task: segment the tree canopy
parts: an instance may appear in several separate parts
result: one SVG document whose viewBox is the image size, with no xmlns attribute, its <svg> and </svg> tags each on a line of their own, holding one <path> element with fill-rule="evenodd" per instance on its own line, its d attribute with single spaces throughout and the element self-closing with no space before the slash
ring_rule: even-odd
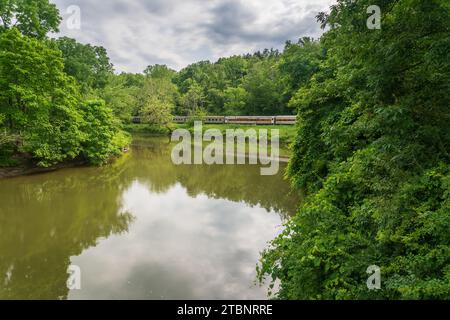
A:
<svg viewBox="0 0 450 320">
<path fill-rule="evenodd" d="M 168 101 L 163 96 L 167 94 L 167 90 L 156 91 L 148 86 L 149 81 L 164 83 L 173 83 L 171 97 L 167 104 L 173 114 L 183 116 L 197 114 L 222 115 L 290 115 L 295 113 L 295 108 L 289 108 L 289 101 L 297 90 L 306 83 L 310 76 L 315 73 L 323 56 L 323 51 L 319 42 L 309 38 L 302 38 L 297 43 L 287 42 L 284 52 L 273 50 L 266 50 L 252 54 L 222 58 L 215 62 L 203 61 L 191 64 L 177 72 L 164 65 L 149 65 L 142 74 L 126 74 L 130 77 L 144 76 L 147 80 L 138 84 L 124 85 L 123 90 L 131 92 L 138 88 L 140 95 Z M 137 108 L 132 109 L 132 113 L 128 118 L 129 122 L 133 116 L 141 115 L 142 100 L 136 102 Z"/>
<path fill-rule="evenodd" d="M 57 30 L 61 19 L 55 6 L 46 0 L 0 0 L 0 165 L 12 165 L 16 155 L 29 157 L 40 166 L 49 166 L 78 158 L 97 166 L 118 155 L 129 142 L 129 137 L 121 129 L 122 123 L 130 123 L 137 115 L 150 125 L 167 126 L 174 115 L 298 115 L 297 133 L 287 174 L 294 187 L 306 195 L 296 215 L 287 223 L 285 231 L 262 253 L 258 274 L 261 281 L 268 277 L 281 283 L 275 297 L 284 299 L 448 299 L 450 295 L 450 78 L 450 3 L 444 0 L 380 0 L 382 28 L 373 30 L 367 27 L 369 0 L 337 0 L 328 13 L 319 13 L 318 22 L 327 30 L 320 40 L 302 37 L 297 42 L 287 41 L 284 50 L 267 49 L 251 54 L 222 58 L 215 62 L 201 61 L 175 71 L 164 65 L 151 65 L 140 74 L 116 74 L 105 49 L 66 38 L 49 40 L 46 35 Z M 383 283 L 382 290 L 371 291 L 366 287 L 367 268 L 373 265 L 381 267 Z"/>
<path fill-rule="evenodd" d="M 45 37 L 48 32 L 57 30 L 60 20 L 58 11 L 54 5 L 45 0 L 33 1 L 10 0 L 12 1 L 0 1 L 0 66 L 0 129 L 2 133 L 0 143 L 0 165 L 16 165 L 14 157 L 31 158 L 37 165 L 46 167 L 76 159 L 82 159 L 93 164 L 103 164 L 112 156 L 119 154 L 124 146 L 128 145 L 129 139 L 120 129 L 120 123 L 116 121 L 112 111 L 101 102 L 92 102 L 87 100 L 86 93 L 94 91 L 105 86 L 113 70 L 106 52 L 103 48 L 79 44 L 68 38 L 52 41 Z M 92 129 L 92 123 L 97 125 L 96 129 Z M 95 152 L 90 146 L 95 145 Z"/>
<path fill-rule="evenodd" d="M 0 0 L 0 32 L 13 28 L 17 28 L 22 34 L 42 39 L 50 32 L 57 32 L 61 19 L 59 12 L 55 4 L 51 4 L 48 0 L 35 0 L 31 1 L 27 0 Z"/>
<path fill-rule="evenodd" d="M 84 45 L 77 42 L 73 39 L 64 37 L 56 40 L 56 45 L 63 54 L 65 71 L 69 75 L 74 77 L 81 86 L 82 92 L 86 93 L 91 89 L 102 89 L 107 85 L 109 78 L 113 73 L 113 65 L 112 65 L 105 49 L 101 47 L 92 46 L 88 44 Z"/>
<path fill-rule="evenodd" d="M 306 191 L 308 195 L 297 215 L 289 223 L 286 230 L 263 255 L 259 272 L 261 279 L 266 275 L 281 280 L 281 287 L 276 296 L 285 299 L 439 299 L 450 298 L 450 239 L 449 235 L 450 207 L 450 126 L 449 102 L 450 86 L 450 61 L 447 53 L 450 48 L 449 22 L 450 16 L 449 7 L 441 1 L 408 0 L 382 1 L 382 30 L 369 30 L 366 26 L 368 1 L 351 1 L 339 0 L 329 13 L 320 15 L 320 21 L 331 29 L 320 40 L 326 54 L 318 69 L 295 95 L 290 105 L 299 111 L 298 137 L 293 147 L 293 158 L 290 163 L 289 174 L 295 186 Z M 375 264 L 381 268 L 383 283 L 382 290 L 368 291 L 366 268 Z"/>
</svg>

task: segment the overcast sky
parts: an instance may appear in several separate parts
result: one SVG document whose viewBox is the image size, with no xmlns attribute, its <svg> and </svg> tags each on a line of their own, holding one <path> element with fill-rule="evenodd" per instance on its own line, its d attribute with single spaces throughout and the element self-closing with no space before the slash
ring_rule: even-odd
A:
<svg viewBox="0 0 450 320">
<path fill-rule="evenodd" d="M 60 29 L 60 35 L 72 37 L 81 42 L 106 47 L 117 72 L 142 72 L 149 64 L 166 64 L 178 70 L 191 63 L 203 60 L 215 61 L 220 57 L 257 51 L 266 48 L 283 48 L 286 40 L 295 40 L 303 36 L 320 37 L 321 31 L 315 17 L 319 11 L 327 10 L 334 0 L 106 0 L 50 0 L 56 3 L 64 20 Z M 77 30 L 67 28 L 68 17 L 67 10 L 72 4 L 81 8 L 81 28 Z"/>
</svg>

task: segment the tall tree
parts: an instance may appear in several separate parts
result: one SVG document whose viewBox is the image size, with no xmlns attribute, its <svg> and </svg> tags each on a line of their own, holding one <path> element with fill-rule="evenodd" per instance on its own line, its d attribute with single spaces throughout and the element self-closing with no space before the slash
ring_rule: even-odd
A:
<svg viewBox="0 0 450 320">
<path fill-rule="evenodd" d="M 227 115 L 233 116 L 246 115 L 246 106 L 248 98 L 248 93 L 244 88 L 240 87 L 235 88 L 232 87 L 225 89 L 224 96 L 225 101 L 224 106 L 224 114 Z"/>
<path fill-rule="evenodd" d="M 286 106 L 282 102 L 283 84 L 280 80 L 279 72 L 275 65 L 268 60 L 263 60 L 253 65 L 248 74 L 244 79 L 242 86 L 247 91 L 248 95 L 246 106 L 247 115 L 274 115 L 286 113 Z"/>
<path fill-rule="evenodd" d="M 130 137 L 121 130 L 121 124 L 115 116 L 111 108 L 108 107 L 103 100 L 91 100 L 82 104 L 80 110 L 84 120 L 81 127 L 85 137 L 82 143 L 82 155 L 90 163 L 96 165 L 101 165 L 106 163 L 111 157 L 120 155 L 124 147 L 128 145 L 130 141 Z"/>
<path fill-rule="evenodd" d="M 83 135 L 79 128 L 81 117 L 77 110 L 78 94 L 74 81 L 63 72 L 64 67 L 60 52 L 51 48 L 44 42 L 21 35 L 17 29 L 13 28 L 0 35 L 0 103 L 2 107 L 0 111 L 5 120 L 6 130 L 13 134 L 20 134 L 23 138 L 23 151 L 30 152 L 36 158 L 40 160 L 40 164 L 45 166 L 68 159 L 72 159 L 80 152 Z"/>
<path fill-rule="evenodd" d="M 94 92 L 94 96 L 98 96 L 105 101 L 107 105 L 111 108 L 116 116 L 125 123 L 131 123 L 132 117 L 136 115 L 136 109 L 139 103 L 145 78 L 142 74 L 129 74 L 123 73 L 119 75 L 113 74 L 109 76 L 107 83 L 105 87 Z"/>
<path fill-rule="evenodd" d="M 320 64 L 324 57 L 325 52 L 322 49 L 319 42 L 307 37 L 299 39 L 297 44 L 288 41 L 278 63 L 278 66 L 282 77 L 284 77 L 286 82 L 285 89 L 285 101 L 289 101 L 297 90 L 298 91 L 301 87 L 306 85 L 310 79 L 319 69 Z"/>
<path fill-rule="evenodd" d="M 152 76 L 150 72 L 145 79 L 144 84 L 138 97 L 137 110 L 136 114 L 140 116 L 143 122 L 159 126 L 165 127 L 172 122 L 172 114 L 179 96 L 178 90 L 175 84 L 171 82 L 172 73 L 163 72 L 158 74 L 153 73 Z"/>
<path fill-rule="evenodd" d="M 92 46 L 88 44 L 86 45 L 77 42 L 76 40 L 65 37 L 56 40 L 57 47 L 62 51 L 64 59 L 65 72 L 75 78 L 81 86 L 83 94 L 87 92 L 91 89 L 100 89 L 105 87 L 108 81 L 109 76 L 113 74 L 113 66 L 111 63 L 106 51 L 103 47 Z"/>
<path fill-rule="evenodd" d="M 73 77 L 68 76 L 64 71 L 64 61 L 60 52 L 49 41 L 36 39 L 22 35 L 18 29 L 13 28 L 0 34 L 0 111 L 0 129 L 8 134 L 20 137 L 19 152 L 29 153 L 40 166 L 50 166 L 60 162 L 67 161 L 82 156 L 91 163 L 102 164 L 107 158 L 120 152 L 122 147 L 128 143 L 127 137 L 123 135 L 108 108 L 104 107 L 102 103 L 84 105 L 78 87 Z M 95 146 L 95 152 L 89 148 Z"/>
<path fill-rule="evenodd" d="M 278 297 L 289 299 L 450 299 L 450 239 L 449 235 L 450 207 L 450 116 L 449 112 L 450 90 L 450 61 L 445 53 L 450 50 L 450 12 L 448 2 L 436 0 L 387 0 L 379 3 L 382 14 L 382 30 L 367 29 L 367 8 L 373 3 L 367 0 L 355 1 L 339 0 L 329 13 L 319 15 L 320 21 L 331 29 L 321 39 L 328 55 L 307 86 L 299 90 L 291 104 L 299 110 L 298 137 L 293 149 L 294 155 L 290 165 L 290 175 L 295 185 L 307 189 L 308 195 L 298 213 L 288 224 L 286 230 L 263 255 L 260 276 L 269 275 L 282 281 Z M 382 290 L 368 291 L 366 270 L 374 264 L 381 268 Z"/>
<path fill-rule="evenodd" d="M 48 0 L 0 0 L 0 33 L 13 27 L 17 28 L 22 34 L 38 38 L 44 38 L 48 32 L 57 32 L 61 19 L 59 12 L 55 4 L 51 4 Z"/>
<path fill-rule="evenodd" d="M 175 76 L 176 75 L 176 71 L 171 69 L 165 65 L 161 65 L 155 64 L 157 65 L 151 65 L 146 68 L 144 72 L 145 75 L 152 78 L 163 78 L 172 80 Z"/>
<path fill-rule="evenodd" d="M 206 98 L 203 89 L 199 84 L 195 82 L 191 82 L 188 90 L 182 97 L 182 102 L 183 108 L 182 115 L 196 114 L 201 110 L 203 111 L 205 106 Z"/>
</svg>

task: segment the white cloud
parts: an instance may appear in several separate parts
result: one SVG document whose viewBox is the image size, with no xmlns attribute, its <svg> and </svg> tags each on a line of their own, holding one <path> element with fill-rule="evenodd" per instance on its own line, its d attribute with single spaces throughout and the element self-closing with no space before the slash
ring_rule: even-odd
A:
<svg viewBox="0 0 450 320">
<path fill-rule="evenodd" d="M 83 290 L 70 292 L 69 299 L 140 299 L 144 297 L 150 299 L 266 299 L 267 288 L 253 285 L 256 275 L 255 267 L 260 253 L 281 228 L 281 217 L 274 212 L 268 212 L 260 207 L 250 207 L 242 203 L 236 203 L 220 199 L 214 200 L 202 195 L 193 198 L 189 196 L 186 189 L 178 184 L 163 194 L 152 193 L 146 185 L 135 182 L 123 195 L 123 211 L 131 214 L 136 218 L 128 233 L 109 237 L 99 242 L 97 246 L 84 251 L 80 256 L 71 258 L 71 263 L 82 268 Z"/>
<path fill-rule="evenodd" d="M 199 60 L 215 60 L 222 56 L 245 53 L 272 47 L 281 49 L 286 40 L 294 40 L 303 36 L 320 37 L 321 31 L 315 17 L 318 12 L 325 10 L 335 1 L 331 0 L 198 0 L 115 0 L 105 1 L 83 0 L 52 0 L 57 4 L 64 19 L 59 35 L 72 37 L 83 43 L 104 46 L 108 51 L 117 71 L 134 72 L 141 72 L 147 65 L 156 63 L 167 64 L 172 68 L 179 69 Z M 69 30 L 66 26 L 67 16 L 66 9 L 71 5 L 78 5 L 81 10 L 81 30 Z"/>
</svg>

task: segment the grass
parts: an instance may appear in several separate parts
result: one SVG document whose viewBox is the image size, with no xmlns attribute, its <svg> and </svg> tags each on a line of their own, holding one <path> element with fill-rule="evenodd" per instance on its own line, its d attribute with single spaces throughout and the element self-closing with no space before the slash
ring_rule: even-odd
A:
<svg viewBox="0 0 450 320">
<path fill-rule="evenodd" d="M 271 130 L 275 129 L 279 130 L 280 140 L 280 156 L 285 157 L 289 157 L 291 153 L 290 151 L 290 147 L 294 140 L 296 135 L 296 126 L 278 125 L 262 125 L 258 126 L 248 125 L 222 124 L 204 124 L 202 128 L 204 132 L 210 129 L 217 129 L 221 131 L 224 136 L 227 130 L 235 130 L 240 129 L 246 131 L 253 128 L 258 134 L 261 129 L 268 130 L 269 138 L 270 142 Z M 166 136 L 170 134 L 169 130 L 167 128 L 163 128 L 146 124 L 130 124 L 123 126 L 125 130 L 133 134 L 143 134 L 157 136 Z M 185 129 L 193 132 L 194 128 L 192 126 L 185 124 L 174 124 L 172 129 Z"/>
<path fill-rule="evenodd" d="M 255 129 L 258 134 L 260 129 L 268 130 L 269 140 L 270 142 L 271 130 L 279 130 L 280 154 L 282 156 L 290 156 L 290 146 L 294 141 L 296 134 L 296 126 L 278 125 L 246 125 L 224 124 L 204 124 L 202 128 L 204 132 L 210 129 L 217 129 L 221 131 L 224 136 L 227 130 L 236 130 L 240 129 L 246 131 L 251 129 Z M 177 128 L 182 128 L 193 132 L 193 127 L 187 126 L 189 125 L 176 125 Z"/>
<path fill-rule="evenodd" d="M 166 128 L 158 126 L 146 124 L 124 124 L 123 127 L 124 130 L 132 134 L 145 134 L 159 136 L 169 135 L 169 130 Z"/>
</svg>

